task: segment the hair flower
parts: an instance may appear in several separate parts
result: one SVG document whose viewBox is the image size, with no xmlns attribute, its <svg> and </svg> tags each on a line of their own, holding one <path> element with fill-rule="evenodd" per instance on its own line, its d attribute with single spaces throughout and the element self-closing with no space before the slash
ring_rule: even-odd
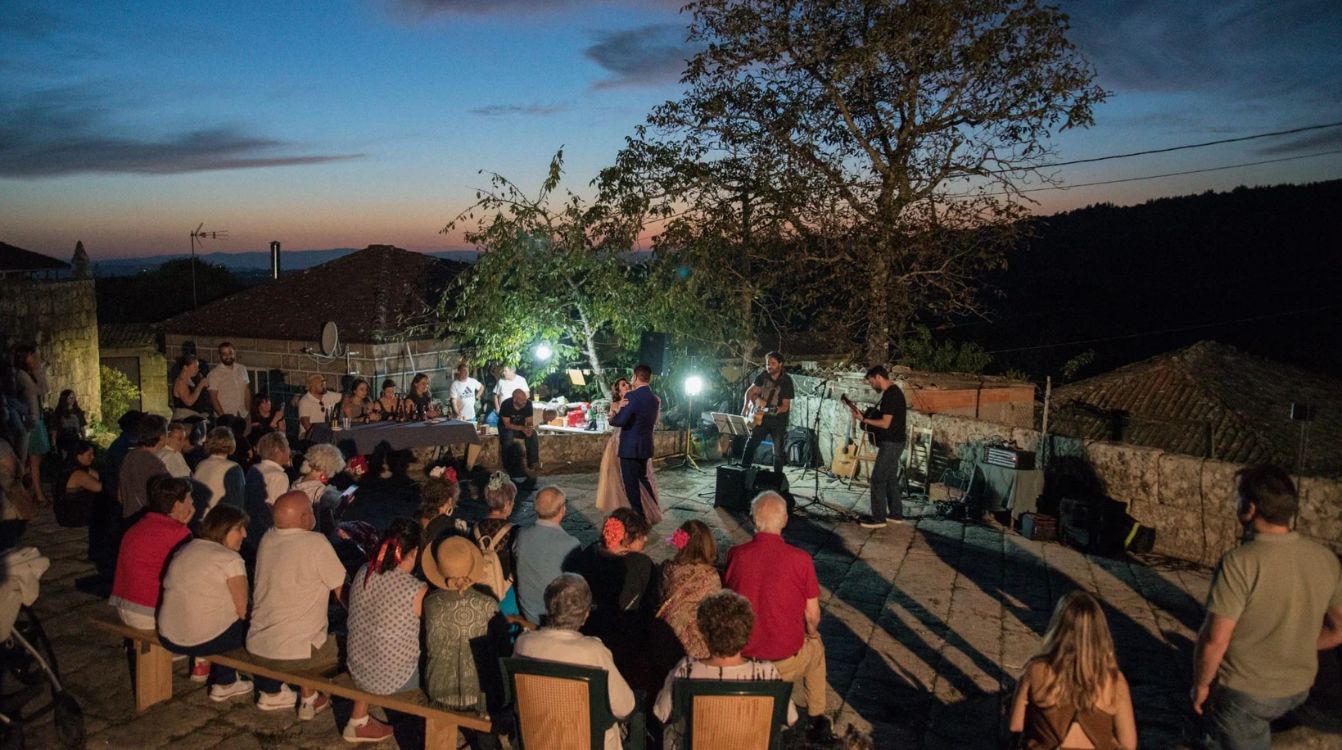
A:
<svg viewBox="0 0 1342 750">
<path fill-rule="evenodd" d="M 671 537 L 667 541 L 678 550 L 683 550 L 689 541 L 689 534 L 683 529 L 677 529 Z"/>
<path fill-rule="evenodd" d="M 614 517 L 608 517 L 604 523 L 603 528 L 602 535 L 605 546 L 609 549 L 623 543 L 626 535 L 626 530 L 622 521 Z"/>
</svg>

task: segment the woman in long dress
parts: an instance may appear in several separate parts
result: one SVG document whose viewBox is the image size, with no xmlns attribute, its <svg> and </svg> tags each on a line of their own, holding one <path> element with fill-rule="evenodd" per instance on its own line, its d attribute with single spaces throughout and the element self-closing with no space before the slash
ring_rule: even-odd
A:
<svg viewBox="0 0 1342 750">
<path fill-rule="evenodd" d="M 598 480 L 596 504 L 601 511 L 608 513 L 619 507 L 630 508 L 622 479 L 618 450 L 621 428 L 612 426 L 607 445 L 602 456 Z M 644 515 L 650 527 L 662 520 L 663 514 L 656 500 L 658 492 L 651 459 L 648 460 L 647 478 L 654 494 L 650 494 L 644 486 L 641 499 Z M 623 406 L 625 395 L 631 388 L 627 379 L 621 378 L 615 382 L 609 414 L 613 416 Z"/>
</svg>

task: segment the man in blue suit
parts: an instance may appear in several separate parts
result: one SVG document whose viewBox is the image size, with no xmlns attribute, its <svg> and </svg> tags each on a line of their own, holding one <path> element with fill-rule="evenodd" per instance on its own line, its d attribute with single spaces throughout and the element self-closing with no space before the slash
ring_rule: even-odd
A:
<svg viewBox="0 0 1342 750">
<path fill-rule="evenodd" d="M 646 487 L 654 502 L 658 501 L 647 477 L 649 460 L 653 457 L 653 432 L 660 406 L 658 397 L 651 391 L 652 370 L 647 364 L 638 364 L 633 371 L 634 378 L 632 388 L 625 396 L 625 405 L 610 420 L 611 424 L 621 428 L 618 450 L 622 478 L 631 509 L 646 519 L 641 500 L 642 488 Z"/>
</svg>

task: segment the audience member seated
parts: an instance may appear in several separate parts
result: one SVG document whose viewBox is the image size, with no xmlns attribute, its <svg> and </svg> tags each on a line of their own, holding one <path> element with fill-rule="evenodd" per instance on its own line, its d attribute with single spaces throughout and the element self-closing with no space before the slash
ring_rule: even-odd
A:
<svg viewBox="0 0 1342 750">
<path fill-rule="evenodd" d="M 604 669 L 608 674 L 607 681 L 608 699 L 612 713 L 620 720 L 626 719 L 636 708 L 634 693 L 616 666 L 610 650 L 598 638 L 582 635 L 579 631 L 587 620 L 593 601 L 593 592 L 581 575 L 564 573 L 549 584 L 544 593 L 546 624 L 540 629 L 526 632 L 518 637 L 514 650 L 515 656 Z M 604 750 L 622 750 L 621 725 L 617 724 L 606 731 Z"/>
<path fill-rule="evenodd" d="M 484 494 L 488 512 L 485 518 L 476 523 L 472 531 L 472 538 L 480 548 L 485 560 L 485 578 L 483 582 L 501 602 L 501 609 L 506 616 L 519 614 L 514 590 L 515 572 L 513 553 L 518 527 L 509 520 L 513 511 L 517 492 L 517 486 L 502 472 L 495 472 L 486 487 Z"/>
<path fill-rule="evenodd" d="M 117 488 L 124 526 L 128 526 L 136 520 L 148 503 L 148 483 L 153 476 L 169 474 L 157 453 L 166 441 L 166 420 L 159 415 L 143 414 L 137 424 L 135 435 L 135 447 L 127 453 L 121 464 L 118 474 Z"/>
<path fill-rule="evenodd" d="M 265 394 L 259 393 L 252 397 L 252 407 L 250 411 L 250 419 L 247 437 L 254 444 L 264 435 L 278 430 L 282 431 L 284 406 L 273 407 L 271 399 Z"/>
<path fill-rule="evenodd" d="M 306 451 L 300 471 L 300 479 L 291 486 L 293 490 L 301 491 L 309 497 L 314 507 L 314 512 L 318 519 L 318 530 L 328 535 L 335 529 L 335 511 L 340 502 L 340 492 L 330 485 L 330 480 L 346 468 L 344 456 L 336 446 L 327 444 L 313 444 Z"/>
<path fill-rule="evenodd" d="M 188 447 L 188 434 L 191 430 L 190 426 L 183 422 L 173 422 L 168 424 L 164 444 L 155 452 L 170 475 L 177 478 L 190 478 L 192 473 L 183 454 L 184 448 Z"/>
<path fill-rule="evenodd" d="M 272 507 L 276 500 L 289 489 L 290 483 L 286 469 L 291 465 L 292 457 L 287 437 L 281 432 L 273 432 L 266 435 L 257 443 L 258 463 L 247 470 L 245 482 L 245 509 L 251 519 L 248 532 L 251 540 L 248 544 L 253 550 L 273 524 Z"/>
<path fill-rule="evenodd" d="M 248 519 L 241 509 L 233 505 L 221 504 L 210 510 L 200 524 L 200 537 L 186 543 L 172 556 L 163 579 L 162 601 L 158 611 L 157 623 L 160 640 L 169 651 L 196 657 L 205 657 L 243 648 L 247 631 L 248 585 L 244 564 L 239 552 L 245 537 Z M 250 695 L 253 687 L 250 681 L 240 679 L 233 669 L 201 660 L 192 669 L 193 680 L 207 669 L 210 699 L 219 702 L 240 695 Z"/>
<path fill-rule="evenodd" d="M 645 646 L 656 609 L 655 568 L 651 559 L 643 552 L 649 531 L 646 520 L 629 508 L 617 508 L 603 522 L 601 538 L 584 550 L 576 566 L 592 590 L 593 610 L 583 632 L 598 637 L 610 648 L 622 673 L 637 689 L 652 691 L 660 685 L 663 674 L 655 674 L 653 656 Z"/>
<path fill-rule="evenodd" d="M 273 511 L 274 527 L 261 538 L 257 551 L 253 611 L 245 647 L 252 654 L 275 662 L 276 667 L 284 671 L 294 671 L 336 661 L 337 649 L 335 638 L 327 633 L 327 605 L 332 593 L 341 602 L 346 571 L 326 537 L 314 531 L 315 521 L 310 500 L 303 492 L 289 491 L 275 501 Z M 256 677 L 256 684 L 261 693 L 256 706 L 262 710 L 292 710 L 295 698 L 293 690 L 277 681 Z M 306 687 L 302 689 L 298 715 L 299 720 L 310 720 L 331 705 L 328 697 Z"/>
<path fill-rule="evenodd" d="M 541 467 L 539 455 L 539 440 L 536 428 L 539 420 L 527 391 L 520 389 L 513 390 L 509 399 L 503 401 L 498 410 L 499 443 L 501 455 L 507 453 L 515 440 L 522 440 L 525 446 L 526 470 L 528 474 Z"/>
<path fill-rule="evenodd" d="M 379 419 L 389 420 L 401 418 L 402 401 L 397 394 L 395 381 L 391 379 L 385 379 L 382 383 L 380 396 L 373 402 L 372 407 L 373 413 L 377 414 Z"/>
<path fill-rule="evenodd" d="M 98 503 L 98 497 L 104 489 L 98 471 L 91 466 L 94 460 L 94 446 L 86 440 L 77 439 L 67 445 L 67 459 L 59 494 L 54 505 L 54 513 L 59 524 L 69 527 L 81 527 L 89 524 L 91 516 Z"/>
<path fill-rule="evenodd" d="M 458 497 L 459 487 L 456 481 L 446 477 L 430 477 L 421 485 L 421 502 L 419 516 L 419 522 L 424 549 L 429 551 L 436 542 L 449 535 L 470 537 L 470 527 L 465 521 L 454 517 Z M 423 579 L 423 566 L 426 555 L 421 555 L 417 575 Z"/>
<path fill-rule="evenodd" d="M 0 434 L 0 550 L 7 550 L 18 546 L 28 523 L 27 512 L 32 508 L 20 509 L 18 498 L 21 493 L 26 493 L 22 480 L 23 473 L 18 453 L 10 442 L 10 437 Z M 15 437 L 14 439 L 26 439 L 26 435 L 22 438 Z"/>
<path fill-rule="evenodd" d="M 205 432 L 198 430 L 188 430 L 186 437 L 186 443 L 182 449 L 182 453 L 190 471 L 194 474 L 195 469 L 208 455 L 204 447 Z M 241 419 L 234 417 L 222 417 L 220 423 L 221 425 L 225 424 L 224 419 Z M 238 433 L 235 431 L 235 438 Z"/>
<path fill-rule="evenodd" d="M 62 457 L 66 459 L 77 442 L 86 439 L 87 419 L 73 390 L 62 390 L 54 412 L 50 428 L 54 435 L 53 443 Z"/>
<path fill-rule="evenodd" d="M 114 573 L 119 540 L 122 529 L 122 507 L 119 500 L 119 472 L 129 451 L 135 446 L 139 423 L 144 415 L 140 410 L 129 410 L 116 421 L 121 432 L 112 442 L 104 453 L 100 478 L 104 487 L 89 521 L 88 538 L 88 558 L 95 566 L 99 585 L 109 585 Z"/>
<path fill-rule="evenodd" d="M 214 427 L 207 435 L 205 446 L 208 456 L 198 464 L 193 475 L 198 496 L 196 504 L 202 519 L 215 507 L 221 503 L 234 506 L 240 510 L 244 507 L 246 483 L 244 471 L 241 466 L 229 458 L 235 448 L 235 436 L 228 427 Z"/>
<path fill-rule="evenodd" d="M 307 390 L 299 399 L 297 409 L 299 421 L 299 437 L 307 440 L 313 425 L 326 423 L 336 416 L 336 410 L 342 400 L 341 393 L 326 390 L 326 377 L 315 373 L 307 377 Z"/>
<path fill-rule="evenodd" d="M 682 524 L 672 536 L 671 543 L 677 550 L 676 555 L 663 566 L 661 580 L 662 603 L 657 616 L 666 622 L 676 634 L 686 655 L 700 659 L 708 658 L 709 653 L 697 621 L 698 606 L 707 596 L 721 589 L 721 580 L 717 568 L 717 549 L 711 530 L 702 521 L 690 520 Z"/>
<path fill-rule="evenodd" d="M 496 712 L 502 697 L 502 687 L 497 658 L 507 654 L 507 624 L 500 612 L 497 600 L 475 585 L 483 574 L 483 559 L 479 549 L 464 537 L 449 536 L 439 541 L 424 561 L 424 573 L 435 588 L 424 601 L 426 664 L 424 690 L 435 706 L 450 710 L 483 714 Z M 497 746 L 492 736 L 463 731 L 477 748 L 491 748 Z"/>
<path fill-rule="evenodd" d="M 816 741 L 827 741 L 834 735 L 826 715 L 826 665 L 824 648 L 818 630 L 820 620 L 819 587 L 812 559 L 808 553 L 785 542 L 780 534 L 788 521 L 786 502 L 777 492 L 765 491 L 752 501 L 752 517 L 756 532 L 752 540 L 731 548 L 727 554 L 726 586 L 749 599 L 756 618 L 756 626 L 747 645 L 742 652 L 746 657 L 772 661 L 785 680 L 793 683 L 793 703 L 807 710 L 807 736 Z"/>
<path fill-rule="evenodd" d="M 1010 732 L 1022 734 L 1020 747 L 1035 750 L 1058 748 L 1136 748 L 1137 739 L 1132 702 L 1127 682 L 1118 667 L 1114 645 L 1100 604 L 1092 595 L 1080 590 L 1069 593 L 1059 600 L 1045 634 L 1041 652 L 1027 662 L 1014 696 L 1010 718 Z"/>
<path fill-rule="evenodd" d="M 772 662 L 745 658 L 741 653 L 750 637 L 754 622 L 754 617 L 749 601 L 731 590 L 719 590 L 704 597 L 696 608 L 697 631 L 701 631 L 700 640 L 706 651 L 706 656 L 687 655 L 668 674 L 654 705 L 654 714 L 664 725 L 664 750 L 677 750 L 684 733 L 683 721 L 669 723 L 673 705 L 673 685 L 677 679 L 752 681 L 781 680 L 781 676 Z M 787 719 L 789 726 L 797 720 L 796 708 L 789 701 Z"/>
<path fill-rule="evenodd" d="M 349 393 L 343 395 L 338 414 L 342 418 L 349 419 L 352 424 L 360 424 L 375 420 L 377 416 L 373 410 L 373 403 L 369 397 L 370 387 L 367 381 L 362 378 L 357 378 L 351 383 Z"/>
<path fill-rule="evenodd" d="M 117 561 L 110 603 L 115 607 L 121 620 L 132 627 L 149 630 L 155 629 L 155 613 L 160 597 L 160 585 L 168 559 L 174 550 L 191 536 L 186 525 L 194 514 L 189 481 L 161 475 L 150 481 L 147 511 L 124 535 Z"/>
<path fill-rule="evenodd" d="M 410 519 L 397 519 L 389 526 L 370 561 L 358 570 L 349 586 L 347 666 L 354 683 L 360 690 L 377 695 L 387 695 L 419 688 L 420 621 L 427 589 L 413 574 L 420 551 L 420 527 Z M 392 736 L 392 727 L 370 717 L 367 701 L 354 701 L 352 714 L 343 731 L 344 738 L 351 742 L 377 742 Z"/>
<path fill-rule="evenodd" d="M 244 471 L 256 462 L 253 440 L 260 440 L 260 435 L 249 439 L 247 435 L 248 425 L 244 418 L 234 415 L 223 415 L 217 419 L 216 426 L 228 428 L 232 432 L 235 445 L 234 450 L 230 453 L 229 458 L 243 468 Z M 192 460 L 188 455 L 188 464 Z"/>
<path fill-rule="evenodd" d="M 442 411 L 430 392 L 429 376 L 424 373 L 417 373 L 412 380 L 410 390 L 402 406 L 406 418 L 417 420 L 436 418 L 442 416 Z"/>
<path fill-rule="evenodd" d="M 518 606 L 522 617 L 534 624 L 541 624 L 541 618 L 545 611 L 544 596 L 545 587 L 567 569 L 574 567 L 578 562 L 574 559 L 581 543 L 560 526 L 566 513 L 566 497 L 562 490 L 552 485 L 541 488 L 534 497 L 534 506 L 538 517 L 535 524 L 520 529 L 517 533 L 515 549 L 515 587 Z"/>
</svg>

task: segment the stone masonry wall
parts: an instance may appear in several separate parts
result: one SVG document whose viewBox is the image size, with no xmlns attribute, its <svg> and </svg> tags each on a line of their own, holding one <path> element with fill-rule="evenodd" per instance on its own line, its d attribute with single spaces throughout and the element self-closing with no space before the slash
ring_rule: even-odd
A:
<svg viewBox="0 0 1342 750">
<path fill-rule="evenodd" d="M 100 416 L 101 387 L 99 375 L 99 351 L 95 289 L 93 280 L 34 281 L 8 279 L 0 282 L 0 332 L 11 336 L 18 342 L 36 342 L 45 361 L 51 391 L 46 401 L 47 408 L 53 408 L 61 390 L 73 389 L 90 422 Z"/>
<path fill-rule="evenodd" d="M 1233 512 L 1234 475 L 1241 465 L 1177 454 L 1141 446 L 1049 436 L 1044 452 L 1055 456 L 1072 455 L 1083 457 L 1103 483 L 1108 495 L 1128 504 L 1128 512 L 1140 522 L 1157 530 L 1155 552 L 1177 558 L 1212 565 L 1239 541 L 1240 529 Z M 1304 476 L 1298 480 L 1300 510 L 1297 522 L 1298 531 L 1342 553 L 1342 481 Z M 950 416 L 910 414 L 911 424 L 932 428 L 934 443 L 954 454 L 964 446 L 992 439 L 1006 439 L 1027 450 L 1039 451 L 1042 438 L 1040 432 Z"/>
</svg>

